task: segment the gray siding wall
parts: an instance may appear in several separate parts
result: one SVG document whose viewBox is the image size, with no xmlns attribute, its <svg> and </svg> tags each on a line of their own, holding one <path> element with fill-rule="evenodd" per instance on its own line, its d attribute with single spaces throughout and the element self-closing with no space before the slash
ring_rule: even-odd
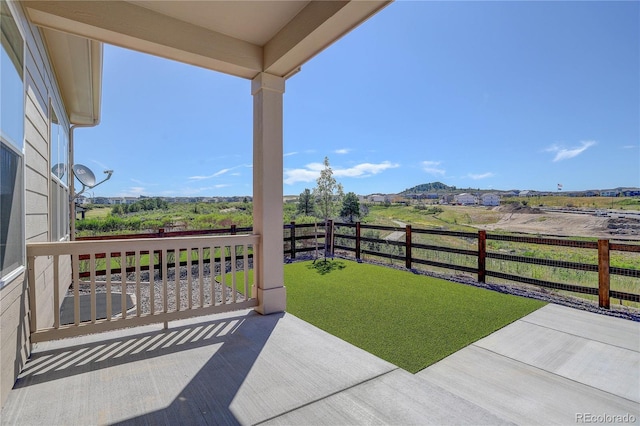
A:
<svg viewBox="0 0 640 426">
<path fill-rule="evenodd" d="M 58 117 L 62 124 L 68 128 L 68 120 L 42 38 L 38 29 L 29 23 L 19 3 L 11 2 L 10 8 L 25 40 L 25 66 L 24 83 L 26 92 L 25 105 L 25 142 L 24 146 L 25 184 L 25 235 L 27 243 L 31 242 L 50 241 L 50 206 L 49 191 L 51 178 L 49 122 L 51 104 L 57 105 Z M 30 353 L 27 276 L 26 271 L 14 280 L 3 287 L 0 292 L 0 405 L 4 405 L 7 396 Z M 50 259 L 38 259 L 36 282 L 38 306 L 38 327 L 53 325 L 52 286 L 53 267 Z M 70 263 L 67 259 L 61 263 L 60 274 L 65 277 L 60 283 L 70 283 Z"/>
</svg>

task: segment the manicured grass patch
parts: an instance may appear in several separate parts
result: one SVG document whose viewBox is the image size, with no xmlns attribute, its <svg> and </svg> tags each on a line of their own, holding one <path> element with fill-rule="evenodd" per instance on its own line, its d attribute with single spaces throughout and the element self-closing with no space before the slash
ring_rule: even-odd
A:
<svg viewBox="0 0 640 426">
<path fill-rule="evenodd" d="M 415 373 L 477 340 L 542 307 L 545 303 L 535 300 L 509 295 L 384 267 L 336 259 L 333 265 L 323 265 L 320 259 L 314 264 L 310 261 L 285 265 L 285 284 L 287 288 L 287 311 L 312 324 L 410 372 Z"/>
</svg>

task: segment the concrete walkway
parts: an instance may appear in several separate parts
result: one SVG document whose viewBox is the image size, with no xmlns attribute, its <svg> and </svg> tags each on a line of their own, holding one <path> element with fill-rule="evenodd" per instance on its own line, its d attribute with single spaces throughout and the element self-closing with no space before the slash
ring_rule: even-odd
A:
<svg viewBox="0 0 640 426">
<path fill-rule="evenodd" d="M 549 305 L 414 375 L 326 333 L 289 314 L 261 316 L 250 310 L 172 323 L 170 328 L 146 327 L 39 344 L 10 395 L 0 415 L 2 425 L 177 424 L 565 424 L 588 423 L 592 416 L 605 416 L 609 420 L 626 419 L 640 423 L 640 323 Z"/>
</svg>

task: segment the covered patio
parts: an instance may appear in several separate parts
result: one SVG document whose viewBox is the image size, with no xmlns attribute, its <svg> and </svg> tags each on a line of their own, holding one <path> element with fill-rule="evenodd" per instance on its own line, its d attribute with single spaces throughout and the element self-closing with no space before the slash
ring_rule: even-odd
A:
<svg viewBox="0 0 640 426">
<path fill-rule="evenodd" d="M 151 326 L 36 344 L 32 355 L 2 410 L 2 424 L 339 424 L 561 424 L 590 423 L 602 417 L 601 423 L 637 423 L 640 419 L 640 327 L 638 323 L 554 305 L 548 305 L 414 375 L 398 368 L 287 313 L 264 316 L 245 310 L 177 322 L 168 330 Z"/>
<path fill-rule="evenodd" d="M 1 410 L 1 424 L 373 424 L 419 424 L 576 423 L 590 415 L 622 416 L 637 423 L 639 416 L 640 324 L 549 305 L 415 375 L 409 373 L 286 313 L 282 244 L 283 149 L 282 106 L 286 82 L 307 61 L 389 3 L 385 1 L 208 2 L 146 1 L 22 1 L 27 18 L 42 30 L 72 125 L 98 125 L 100 92 L 94 84 L 101 74 L 98 43 L 108 43 L 251 80 L 253 102 L 253 235 L 195 238 L 186 242 L 167 239 L 149 248 L 146 241 L 88 243 L 27 241 L 28 286 L 21 287 L 19 329 L 25 340 L 16 339 L 17 352 L 31 354 Z M 164 308 L 159 319 L 138 312 L 134 322 L 125 323 L 127 315 L 109 322 L 92 317 L 92 325 L 104 326 L 101 333 L 70 337 L 76 333 L 61 325 L 57 311 L 71 279 L 66 273 L 81 255 L 135 252 L 139 271 L 141 255 L 160 249 L 162 253 L 220 247 L 228 243 L 253 256 L 254 283 L 245 305 L 214 305 L 197 318 Z M 53 328 L 60 340 L 37 339 L 39 329 Z M 85 76 L 86 88 L 78 87 L 78 76 Z M 72 327 L 80 328 L 79 307 Z M 36 312 L 37 299 L 48 310 Z M 22 366 L 16 356 L 15 370 Z"/>
</svg>

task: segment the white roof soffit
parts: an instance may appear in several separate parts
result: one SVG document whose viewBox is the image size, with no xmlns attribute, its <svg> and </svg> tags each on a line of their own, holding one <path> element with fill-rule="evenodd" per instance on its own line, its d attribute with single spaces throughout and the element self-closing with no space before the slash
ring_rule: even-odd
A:
<svg viewBox="0 0 640 426">
<path fill-rule="evenodd" d="M 84 125 L 98 125 L 100 118 L 101 97 L 102 89 L 102 43 L 52 30 L 42 29 L 58 84 L 71 124 Z"/>
<path fill-rule="evenodd" d="M 391 2 L 391 0 L 289 1 L 144 1 L 105 1 L 101 0 L 79 1 L 35 1 L 27 0 L 23 2 L 32 22 L 40 26 L 229 74 L 250 79 L 262 72 L 284 77 L 291 75 L 304 63 Z"/>
</svg>

